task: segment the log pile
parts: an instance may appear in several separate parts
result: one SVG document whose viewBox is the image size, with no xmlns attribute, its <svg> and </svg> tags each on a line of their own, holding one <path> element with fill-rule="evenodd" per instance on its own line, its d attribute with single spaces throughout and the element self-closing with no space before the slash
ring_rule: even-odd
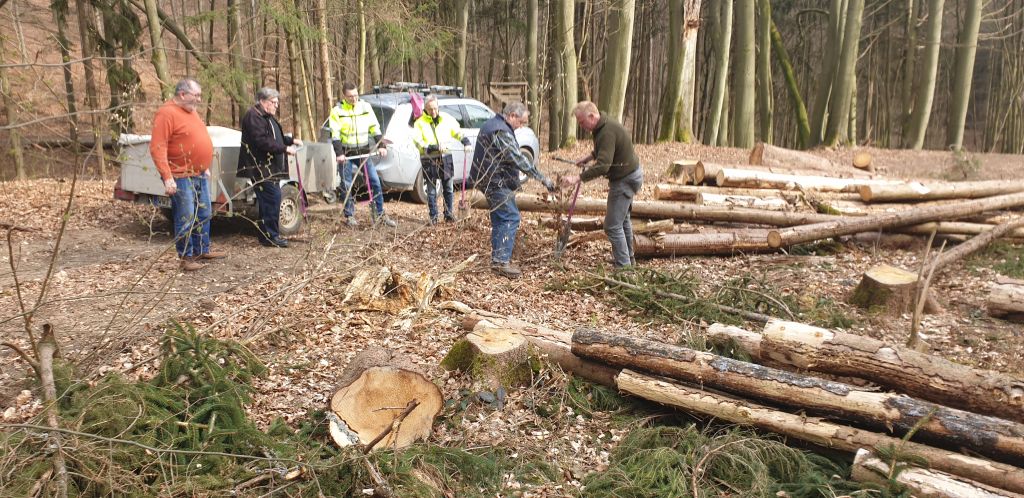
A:
<svg viewBox="0 0 1024 498">
<path fill-rule="evenodd" d="M 464 329 L 479 330 L 481 324 L 519 331 L 543 344 L 550 360 L 564 369 L 629 394 L 698 415 L 736 424 L 752 426 L 811 444 L 859 455 L 858 478 L 866 480 L 892 466 L 927 461 L 927 468 L 907 468 L 902 472 L 910 489 L 948 491 L 934 496 L 1019 496 L 1024 493 L 1024 423 L 1024 380 L 1003 374 L 969 368 L 907 349 L 791 322 L 769 322 L 762 334 L 719 325 L 713 326 L 712 338 L 732 340 L 748 351 L 756 363 L 740 361 L 675 345 L 583 328 L 571 334 L 518 320 L 473 312 L 464 322 Z M 893 391 L 863 388 L 805 373 L 809 371 L 866 378 Z"/>
</svg>

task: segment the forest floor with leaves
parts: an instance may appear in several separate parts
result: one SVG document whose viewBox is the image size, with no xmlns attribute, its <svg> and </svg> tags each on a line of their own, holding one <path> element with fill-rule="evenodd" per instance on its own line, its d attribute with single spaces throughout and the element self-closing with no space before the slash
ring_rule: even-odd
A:
<svg viewBox="0 0 1024 498">
<path fill-rule="evenodd" d="M 112 200 L 113 181 L 78 181 L 73 206 L 44 299 L 34 311 L 35 324 L 53 323 L 64 355 L 86 376 L 119 370 L 131 378 L 148 378 L 156 371 L 160 337 L 171 319 L 218 338 L 240 341 L 268 366 L 268 374 L 255 380 L 255 395 L 247 413 L 263 428 L 278 416 L 297 427 L 310 410 L 325 408 L 349 359 L 366 348 L 386 348 L 407 354 L 436 379 L 448 403 L 430 441 L 439 445 L 498 450 L 511 460 L 548 461 L 542 484 L 523 483 L 511 474 L 503 477 L 502 495 L 557 496 L 575 494 L 588 472 L 606 469 L 616 445 L 630 429 L 671 413 L 649 405 L 650 412 L 624 421 L 595 407 L 594 394 L 572 401 L 581 392 L 558 369 L 545 369 L 530 387 L 513 390 L 501 408 L 479 401 L 462 376 L 445 372 L 437 365 L 461 334 L 461 315 L 434 308 L 397 314 L 355 309 L 340 304 L 352 273 L 369 264 L 437 275 L 476 255 L 476 259 L 443 292 L 443 298 L 562 330 L 590 326 L 672 343 L 698 343 L 708 320 L 635 306 L 596 282 L 595 277 L 611 271 L 606 240 L 570 247 L 559 264 L 551 260 L 556 233 L 539 225 L 540 213 L 525 213 L 514 259 L 525 274 L 516 281 L 495 275 L 489 271 L 489 224 L 484 210 L 459 223 L 428 226 L 426 208 L 391 195 L 385 208 L 400 224 L 398 229 L 347 228 L 341 225 L 337 208 L 318 203 L 311 207 L 306 226 L 286 250 L 257 245 L 252 223 L 241 219 L 214 221 L 213 246 L 229 255 L 194 273 L 180 273 L 170 237 L 170 226 L 155 209 Z M 789 255 L 747 255 L 640 260 L 643 269 L 689 281 L 698 294 L 710 298 L 738 285 L 797 304 L 796 319 L 899 343 L 907 341 L 911 318 L 874 315 L 845 304 L 863 272 L 875 264 L 888 263 L 914 270 L 920 267 L 924 238 L 902 240 L 899 244 L 857 236 L 840 244 L 818 244 Z M 1024 327 L 988 317 L 983 307 L 989 283 L 999 274 L 1021 278 L 1023 248 L 1001 244 L 944 271 L 931 285 L 945 310 L 922 318 L 922 336 L 933 353 L 961 363 L 1019 374 L 1024 373 Z M 12 272 L 8 249 L 0 259 L 0 331 L 6 339 L 26 347 L 20 299 L 29 310 L 34 307 L 48 271 L 72 181 L 66 178 L 0 183 L 0 219 L 27 229 L 11 236 L 16 272 Z M 948 179 L 994 179 L 1018 176 L 1020 156 L 872 150 L 876 167 L 883 175 Z M 39 397 L 31 390 L 30 371 L 9 349 L 0 350 L 0 410 L 6 423 L 24 420 L 40 411 Z M 645 185 L 638 198 L 648 200 L 670 161 L 690 157 L 718 163 L 745 163 L 747 151 L 680 145 L 637 146 L 645 169 Z M 590 145 L 585 141 L 573 149 L 543 156 L 541 169 L 548 175 L 570 172 L 551 156 L 580 157 Z M 601 197 L 608 187 L 599 180 L 586 185 L 582 195 Z M 853 151 L 822 153 L 846 161 Z M 368 205 L 357 206 L 358 217 L 368 219 Z M 524 190 L 539 193 L 537 182 L 529 182 Z"/>
</svg>

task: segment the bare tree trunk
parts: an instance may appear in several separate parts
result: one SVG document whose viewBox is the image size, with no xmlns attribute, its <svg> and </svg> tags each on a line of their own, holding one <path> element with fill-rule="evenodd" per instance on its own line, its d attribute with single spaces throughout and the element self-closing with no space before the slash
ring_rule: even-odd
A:
<svg viewBox="0 0 1024 498">
<path fill-rule="evenodd" d="M 754 145 L 756 100 L 755 89 L 756 72 L 755 53 L 755 22 L 756 0 L 737 0 L 735 62 L 733 66 L 733 91 L 734 101 L 731 109 L 732 115 L 732 145 L 743 148 L 748 148 Z"/>
<path fill-rule="evenodd" d="M 15 179 L 24 181 L 28 178 L 25 166 L 21 142 L 21 133 L 17 123 L 17 113 L 15 101 L 11 94 L 10 84 L 4 64 L 6 64 L 6 57 L 4 45 L 4 37 L 0 36 L 0 96 L 4 118 L 10 128 L 8 135 L 10 143 L 8 150 L 15 167 Z"/>
<path fill-rule="evenodd" d="M 844 13 L 842 7 L 845 0 L 830 0 L 829 12 L 828 39 L 824 46 L 824 52 L 816 79 L 818 86 L 811 110 L 810 130 L 812 134 L 809 146 L 819 145 L 825 135 L 826 117 L 833 86 L 837 78 L 836 73 L 838 67 L 843 37 L 842 20 Z"/>
<path fill-rule="evenodd" d="M 106 163 L 103 151 L 103 142 L 106 132 L 103 127 L 104 121 L 98 113 L 99 105 L 98 90 L 96 84 L 96 75 L 92 59 L 95 53 L 95 41 L 91 33 L 94 24 L 89 19 L 93 19 L 88 0 L 76 0 L 76 6 L 81 44 L 86 91 L 85 100 L 86 106 L 91 113 L 90 119 L 94 142 L 95 156 L 99 162 L 100 177 L 105 179 Z"/>
<path fill-rule="evenodd" d="M 930 0 L 928 11 L 927 37 L 925 43 L 925 50 L 922 57 L 922 66 L 919 70 L 920 78 L 918 87 L 915 93 L 914 109 L 911 118 L 910 133 L 907 142 L 913 150 L 919 150 L 923 148 L 927 129 L 931 113 L 935 90 L 941 41 L 944 0 Z"/>
<path fill-rule="evenodd" d="M 157 79 L 160 86 L 161 97 L 166 100 L 170 98 L 173 94 L 173 86 L 168 65 L 167 57 L 162 38 L 162 27 L 157 10 L 156 0 L 144 0 L 145 10 L 149 31 L 152 48 L 151 61 L 155 70 Z"/>
<path fill-rule="evenodd" d="M 900 100 L 903 106 L 901 117 L 901 142 L 906 148 L 911 128 L 911 118 L 914 107 L 914 85 L 917 62 L 917 28 L 919 4 L 918 0 L 906 0 L 905 16 L 905 23 L 903 59 L 904 64 L 901 83 Z"/>
<path fill-rule="evenodd" d="M 666 55 L 667 61 L 666 87 L 662 99 L 660 122 L 658 141 L 669 141 L 675 139 L 679 122 L 683 89 L 683 82 L 684 58 L 686 54 L 686 49 L 684 37 L 684 0 L 670 0 L 668 17 L 668 43 Z"/>
<path fill-rule="evenodd" d="M 560 2 L 565 0 L 549 1 L 549 29 L 551 33 L 550 38 L 553 42 L 549 44 L 551 51 L 549 59 L 550 68 L 547 80 L 550 89 L 549 104 L 549 131 L 548 144 L 549 150 L 558 150 L 566 139 L 563 121 L 570 118 L 563 113 L 565 106 L 565 96 L 563 80 L 563 65 L 564 59 L 558 46 L 559 41 L 562 37 L 559 32 L 561 29 L 560 16 L 557 12 Z"/>
<path fill-rule="evenodd" d="M 712 4 L 711 8 L 715 11 L 716 17 L 714 42 L 715 66 L 714 85 L 711 100 L 711 107 L 705 140 L 708 145 L 722 144 L 722 136 L 725 132 L 722 122 L 725 114 L 728 71 L 730 59 L 730 47 L 731 41 L 733 0 L 722 0 L 718 5 Z"/>
<path fill-rule="evenodd" d="M 527 61 L 527 102 L 530 113 L 530 125 L 539 134 L 540 111 L 541 95 L 539 84 L 538 55 L 539 17 L 539 0 L 528 0 L 526 57 Z"/>
<path fill-rule="evenodd" d="M 366 5 L 365 0 L 355 0 L 357 8 L 358 24 L 358 33 L 359 47 L 357 59 L 357 81 L 358 91 L 362 92 L 366 91 L 365 84 L 366 62 L 367 34 L 367 26 Z"/>
<path fill-rule="evenodd" d="M 456 2 L 457 16 L 457 27 L 459 35 L 459 44 L 456 63 L 456 80 L 452 84 L 459 86 L 465 87 L 467 79 L 466 76 L 467 70 L 466 66 L 467 62 L 468 45 L 469 41 L 468 36 L 468 25 L 470 4 L 470 0 L 459 0 Z M 537 40 L 534 38 L 534 46 Z M 534 37 L 537 33 L 533 32 Z"/>
<path fill-rule="evenodd" d="M 954 151 L 962 149 L 964 131 L 973 78 L 973 74 L 983 7 L 983 0 L 968 0 L 966 6 L 967 14 L 960 32 L 957 46 L 952 100 L 947 128 L 947 145 L 951 146 Z"/>
<path fill-rule="evenodd" d="M 675 139 L 680 142 L 691 143 L 694 139 L 693 117 L 695 100 L 697 45 L 699 30 L 702 24 L 700 18 L 701 0 L 686 0 L 683 36 L 684 43 L 682 77 L 681 75 L 682 96 L 680 104 L 681 108 L 678 117 Z"/>
<path fill-rule="evenodd" d="M 831 146 L 836 145 L 846 134 L 848 127 L 848 121 L 852 107 L 857 104 L 852 98 L 853 92 L 856 85 L 856 66 L 859 54 L 859 44 L 864 6 L 864 0 L 849 0 L 847 11 L 845 17 L 842 49 L 833 90 L 828 107 L 829 111 L 828 124 L 825 131 L 824 144 Z"/>
<path fill-rule="evenodd" d="M 608 32 L 606 38 L 605 61 L 602 68 L 598 106 L 616 121 L 621 122 L 625 99 L 625 95 L 630 73 L 630 63 L 632 51 L 635 0 L 614 0 L 610 6 Z"/>
<path fill-rule="evenodd" d="M 70 42 L 67 37 L 66 30 L 68 7 L 67 3 L 60 3 L 54 2 L 50 6 L 57 29 L 57 40 L 63 65 L 62 69 L 65 91 L 65 100 L 67 108 L 69 136 L 77 156 L 78 150 L 78 127 L 77 108 L 72 71 L 71 69 Z"/>
<path fill-rule="evenodd" d="M 771 34 L 772 21 L 770 0 L 757 0 L 756 27 L 756 93 L 759 140 L 769 143 L 773 143 L 773 116 L 774 106 L 773 101 L 771 61 L 771 53 L 772 49 Z"/>
<path fill-rule="evenodd" d="M 330 38 L 327 26 L 327 21 L 328 9 L 327 0 L 316 0 L 317 17 L 319 37 L 318 38 L 318 45 L 320 57 L 320 74 L 323 94 L 320 100 L 320 111 L 322 115 L 328 114 L 333 102 L 334 97 L 334 93 L 332 81 L 332 70 L 330 50 Z"/>
<path fill-rule="evenodd" d="M 558 26 L 556 47 L 560 52 L 561 58 L 562 74 L 559 83 L 563 88 L 562 108 L 558 111 L 561 115 L 560 122 L 562 126 L 561 142 L 555 145 L 560 148 L 573 145 L 576 140 L 576 122 L 572 115 L 572 109 L 577 101 L 578 75 L 574 30 L 575 26 L 575 0 L 556 0 Z"/>
<path fill-rule="evenodd" d="M 791 99 L 798 134 L 797 143 L 799 148 L 807 148 L 810 144 L 810 127 L 807 110 L 797 82 L 796 76 L 788 53 L 785 48 L 779 32 L 774 22 L 771 22 L 771 30 L 772 48 L 782 69 L 787 91 Z"/>
</svg>

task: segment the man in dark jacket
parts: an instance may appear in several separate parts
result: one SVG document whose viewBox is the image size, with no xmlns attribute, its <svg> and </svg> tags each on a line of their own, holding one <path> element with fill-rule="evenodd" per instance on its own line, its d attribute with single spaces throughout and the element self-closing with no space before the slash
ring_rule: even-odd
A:
<svg viewBox="0 0 1024 498">
<path fill-rule="evenodd" d="M 581 101 L 574 108 L 574 114 L 579 126 L 593 134 L 594 152 L 576 162 L 580 167 L 592 161 L 595 163 L 577 176 L 563 176 L 563 185 L 572 185 L 580 181 L 586 181 L 607 176 L 609 184 L 604 230 L 612 246 L 612 253 L 615 267 L 620 268 L 634 265 L 633 236 L 630 213 L 634 197 L 642 185 L 643 173 L 629 133 L 620 123 L 600 112 L 593 102 Z"/>
<path fill-rule="evenodd" d="M 283 134 L 281 126 L 274 116 L 280 104 L 280 93 L 274 89 L 263 87 L 256 93 L 257 103 L 246 112 L 241 122 L 242 135 L 238 163 L 238 176 L 253 179 L 261 219 L 259 226 L 259 240 L 262 245 L 270 247 L 288 247 L 287 241 L 280 236 L 279 225 L 281 194 L 279 180 L 288 176 L 285 154 L 294 155 L 298 147 L 302 147 L 302 141 Z"/>
<path fill-rule="evenodd" d="M 556 188 L 553 182 L 545 177 L 521 152 L 514 131 L 528 122 L 529 113 L 524 103 L 514 102 L 507 105 L 502 112 L 484 123 L 479 132 L 470 174 L 476 188 L 484 192 L 489 204 L 492 229 L 491 236 L 491 267 L 494 272 L 509 278 L 518 278 L 522 272 L 510 263 L 520 220 L 520 214 L 515 201 L 515 192 L 520 187 L 519 172 L 539 180 L 550 192 Z"/>
</svg>

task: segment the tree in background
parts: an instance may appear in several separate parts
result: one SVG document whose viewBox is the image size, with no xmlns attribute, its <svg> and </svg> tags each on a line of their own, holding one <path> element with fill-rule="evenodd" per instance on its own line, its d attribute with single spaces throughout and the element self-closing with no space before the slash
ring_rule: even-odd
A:
<svg viewBox="0 0 1024 498">
<path fill-rule="evenodd" d="M 622 122 L 622 114 L 625 102 L 626 89 L 630 74 L 630 63 L 633 34 L 634 14 L 634 0 L 613 0 L 610 6 L 609 23 L 605 46 L 606 57 L 601 72 L 600 91 L 597 106 L 617 121 Z"/>
<path fill-rule="evenodd" d="M 733 73 L 733 90 L 734 100 L 732 110 L 732 145 L 745 148 L 754 146 L 755 116 L 755 22 L 756 0 L 737 0 L 735 61 L 732 65 Z"/>
<path fill-rule="evenodd" d="M 952 100 L 947 128 L 947 143 L 954 150 L 961 150 L 962 146 L 968 106 L 970 99 L 978 40 L 983 8 L 983 0 L 967 0 L 966 5 L 966 15 L 959 32 L 958 38 L 952 95 Z"/>
<path fill-rule="evenodd" d="M 944 0 L 929 0 L 928 5 L 928 21 L 926 31 L 925 47 L 921 60 L 922 65 L 918 68 L 917 72 L 919 79 L 915 93 L 914 106 L 911 116 L 909 134 L 905 143 L 914 150 L 919 150 L 923 148 L 934 99 L 941 41 Z"/>
</svg>

